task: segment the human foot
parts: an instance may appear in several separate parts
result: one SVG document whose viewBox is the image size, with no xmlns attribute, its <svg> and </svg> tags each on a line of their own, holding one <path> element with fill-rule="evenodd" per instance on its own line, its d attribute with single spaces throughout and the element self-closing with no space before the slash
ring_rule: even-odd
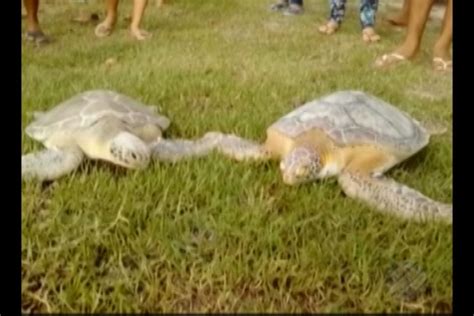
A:
<svg viewBox="0 0 474 316">
<path fill-rule="evenodd" d="M 398 14 L 400 15 L 395 15 L 389 16 L 384 20 L 390 24 L 396 26 L 400 26 L 404 27 L 408 25 L 408 17 L 402 14 Z"/>
<path fill-rule="evenodd" d="M 25 40 L 33 43 L 39 46 L 51 43 L 52 41 L 52 39 L 44 34 L 41 30 L 36 30 L 38 31 L 27 31 L 25 35 Z"/>
<path fill-rule="evenodd" d="M 288 0 L 283 0 L 271 5 L 270 8 L 271 11 L 281 11 L 288 8 L 289 5 Z"/>
<path fill-rule="evenodd" d="M 136 39 L 141 41 L 144 40 L 148 39 L 153 35 L 145 30 L 144 30 L 137 28 L 131 28 L 131 30 L 130 31 L 132 36 Z"/>
<path fill-rule="evenodd" d="M 404 56 L 398 53 L 393 53 L 385 54 L 375 60 L 375 65 L 378 68 L 384 69 L 401 63 L 407 60 L 407 57 Z"/>
<path fill-rule="evenodd" d="M 444 59 L 440 57 L 434 57 L 432 63 L 433 68 L 435 71 L 444 72 L 448 72 L 452 71 L 452 60 L 448 59 Z"/>
<path fill-rule="evenodd" d="M 339 27 L 339 25 L 335 22 L 331 20 L 324 24 L 319 27 L 318 30 L 321 33 L 328 35 L 330 35 L 336 32 Z"/>
<path fill-rule="evenodd" d="M 364 42 L 369 43 L 376 42 L 380 40 L 380 37 L 375 31 L 372 27 L 367 27 L 363 29 L 362 34 L 362 38 Z"/>
<path fill-rule="evenodd" d="M 108 23 L 104 22 L 102 23 L 100 23 L 95 29 L 95 35 L 100 38 L 106 37 L 110 35 L 111 34 L 113 30 L 113 26 Z"/>
</svg>

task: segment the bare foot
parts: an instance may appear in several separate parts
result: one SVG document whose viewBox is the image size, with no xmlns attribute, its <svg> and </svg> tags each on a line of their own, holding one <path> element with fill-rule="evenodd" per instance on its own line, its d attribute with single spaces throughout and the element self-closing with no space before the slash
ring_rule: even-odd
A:
<svg viewBox="0 0 474 316">
<path fill-rule="evenodd" d="M 144 30 L 140 29 L 133 29 L 132 27 L 131 31 L 131 35 L 136 39 L 141 41 L 144 40 L 149 39 L 152 35 L 152 34 Z"/>
</svg>

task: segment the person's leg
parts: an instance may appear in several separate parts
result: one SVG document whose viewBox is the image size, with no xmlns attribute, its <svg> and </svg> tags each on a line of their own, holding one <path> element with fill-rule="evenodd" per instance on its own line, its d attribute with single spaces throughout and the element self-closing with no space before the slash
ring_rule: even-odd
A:
<svg viewBox="0 0 474 316">
<path fill-rule="evenodd" d="M 397 15 L 389 16 L 386 20 L 390 23 L 394 25 L 401 26 L 407 26 L 409 18 L 410 1 L 413 1 L 411 0 L 404 0 L 403 5 L 401 10 Z"/>
<path fill-rule="evenodd" d="M 452 42 L 452 0 L 448 0 L 446 7 L 441 34 L 434 46 L 433 57 L 433 65 L 436 70 L 448 70 L 452 69 L 452 62 L 451 58 L 450 49 Z"/>
<path fill-rule="evenodd" d="M 24 4 L 27 16 L 26 27 L 28 32 L 34 33 L 35 32 L 42 32 L 41 28 L 40 27 L 37 14 L 38 14 L 39 2 L 39 0 L 24 0 Z"/>
<path fill-rule="evenodd" d="M 270 6 L 270 9 L 273 11 L 280 11 L 285 9 L 288 8 L 289 4 L 289 0 L 278 0 L 278 1 Z"/>
<path fill-rule="evenodd" d="M 318 28 L 319 32 L 329 35 L 334 33 L 339 27 L 343 20 L 345 13 L 345 8 L 346 0 L 329 0 L 330 10 L 329 18 L 328 22 Z"/>
<path fill-rule="evenodd" d="M 139 28 L 147 3 L 147 0 L 134 0 L 132 18 L 130 29 L 132 36 L 139 40 L 143 40 L 146 39 L 152 35 L 148 32 Z"/>
<path fill-rule="evenodd" d="M 119 0 L 106 0 L 106 17 L 102 23 L 101 23 L 96 27 L 95 32 L 96 36 L 101 37 L 109 36 L 112 32 L 116 22 L 117 18 L 118 4 Z"/>
<path fill-rule="evenodd" d="M 434 0 L 417 0 L 415 1 L 411 1 L 411 5 L 408 25 L 407 32 L 404 43 L 400 47 L 395 50 L 395 52 L 407 58 L 411 58 L 415 56 L 419 49 L 420 44 L 421 40 L 427 20 Z"/>
<path fill-rule="evenodd" d="M 26 10 L 24 5 L 23 4 L 22 9 L 21 15 L 22 19 L 26 18 L 27 16 Z"/>
<path fill-rule="evenodd" d="M 380 36 L 375 32 L 374 28 L 377 10 L 378 8 L 378 0 L 361 0 L 360 5 L 360 21 L 362 29 L 362 36 L 363 40 L 367 43 L 374 42 L 380 40 Z"/>
<path fill-rule="evenodd" d="M 303 0 L 290 0 L 288 8 L 284 11 L 284 15 L 299 15 L 303 13 L 304 12 L 303 7 Z"/>
<path fill-rule="evenodd" d="M 290 4 L 294 4 L 302 7 L 303 5 L 303 0 L 290 0 L 289 4 L 290 2 Z"/>
<path fill-rule="evenodd" d="M 409 18 L 406 37 L 403 43 L 391 53 L 385 54 L 377 59 L 375 63 L 376 66 L 381 68 L 393 65 L 405 60 L 413 58 L 418 51 L 425 26 L 434 0 L 416 0 L 410 1 Z"/>
<path fill-rule="evenodd" d="M 27 15 L 26 28 L 26 40 L 34 42 L 37 44 L 45 44 L 50 42 L 50 40 L 43 32 L 39 24 L 38 16 L 39 0 L 24 0 L 24 4 Z"/>
</svg>

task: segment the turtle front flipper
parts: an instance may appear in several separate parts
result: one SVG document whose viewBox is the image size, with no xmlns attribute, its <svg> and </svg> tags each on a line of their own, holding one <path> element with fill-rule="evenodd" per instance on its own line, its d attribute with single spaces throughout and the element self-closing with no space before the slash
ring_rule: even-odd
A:
<svg viewBox="0 0 474 316">
<path fill-rule="evenodd" d="M 36 179 L 41 181 L 54 180 L 71 172 L 79 166 L 83 159 L 83 153 L 78 149 L 65 150 L 53 149 L 46 149 L 41 151 L 24 155 L 22 157 L 22 179 L 27 180 Z"/>
<path fill-rule="evenodd" d="M 160 161 L 176 162 L 182 159 L 194 157 L 201 157 L 210 153 L 216 146 L 219 139 L 216 135 L 206 135 L 202 138 L 196 141 L 181 139 L 171 140 L 161 139 L 155 142 L 150 145 L 151 154 L 153 159 Z"/>
<path fill-rule="evenodd" d="M 443 203 L 430 199 L 419 192 L 395 181 L 384 177 L 373 177 L 354 172 L 344 172 L 339 175 L 338 181 L 344 192 L 350 197 L 366 202 L 371 206 L 381 211 L 388 212 L 401 217 L 422 221 L 427 220 L 443 220 L 450 223 L 452 222 L 452 204 Z"/>
<path fill-rule="evenodd" d="M 239 161 L 248 160 L 267 160 L 272 157 L 271 153 L 266 148 L 266 147 L 260 144 L 237 136 L 232 134 L 226 134 L 218 132 L 210 132 L 205 135 L 205 137 L 213 137 L 217 143 L 216 146 L 217 151 L 223 154 L 228 157 L 232 158 Z"/>
</svg>

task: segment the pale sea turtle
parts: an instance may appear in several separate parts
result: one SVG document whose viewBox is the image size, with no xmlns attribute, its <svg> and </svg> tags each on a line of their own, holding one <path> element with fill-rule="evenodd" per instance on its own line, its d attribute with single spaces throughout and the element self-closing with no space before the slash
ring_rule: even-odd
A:
<svg viewBox="0 0 474 316">
<path fill-rule="evenodd" d="M 146 167 L 152 158 L 159 160 L 175 161 L 184 157 L 204 155 L 213 148 L 212 139 L 207 137 L 197 141 L 185 140 L 164 140 L 161 133 L 169 127 L 170 121 L 167 117 L 157 114 L 155 106 L 147 106 L 124 95 L 113 91 L 103 90 L 93 90 L 81 93 L 63 102 L 47 112 L 36 112 L 34 121 L 26 127 L 26 134 L 32 138 L 43 143 L 46 149 L 35 153 L 26 154 L 22 156 L 22 178 L 26 180 L 34 178 L 41 180 L 54 180 L 72 171 L 78 167 L 85 157 L 104 160 L 128 168 L 137 169 Z"/>
<path fill-rule="evenodd" d="M 452 218 L 452 205 L 435 201 L 408 187 L 382 176 L 389 169 L 418 152 L 429 143 L 430 133 L 417 121 L 393 106 L 373 96 L 357 91 L 340 91 L 305 104 L 279 119 L 268 128 L 266 142 L 262 145 L 233 135 L 216 132 L 209 133 L 208 137 L 221 138 L 216 148 L 219 152 L 238 160 L 253 159 L 257 160 L 270 159 L 279 159 L 284 183 L 292 185 L 337 175 L 339 184 L 347 195 L 353 198 L 362 200 L 377 209 L 393 213 L 406 218 L 422 219 L 439 218 L 450 222 Z"/>
</svg>

